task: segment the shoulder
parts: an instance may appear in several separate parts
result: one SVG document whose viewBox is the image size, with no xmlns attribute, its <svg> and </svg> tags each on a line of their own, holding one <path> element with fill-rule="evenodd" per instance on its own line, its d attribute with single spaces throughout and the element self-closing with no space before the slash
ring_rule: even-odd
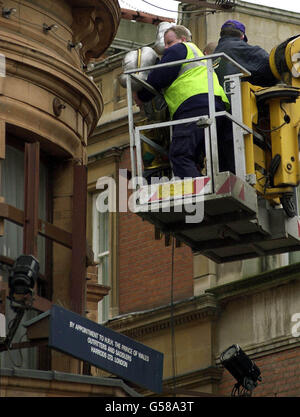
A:
<svg viewBox="0 0 300 417">
<path fill-rule="evenodd" d="M 216 50 L 228 47 L 239 47 L 247 45 L 249 45 L 238 37 L 224 36 L 225 37 L 220 38 L 217 45 Z"/>
<path fill-rule="evenodd" d="M 182 43 L 178 43 L 165 50 L 164 54 L 163 55 L 162 61 L 166 62 L 170 61 L 174 61 L 178 60 L 185 59 L 187 53 L 187 49 L 185 45 Z"/>
<path fill-rule="evenodd" d="M 257 45 L 253 46 L 251 46 L 252 50 L 255 51 L 260 54 L 265 55 L 269 55 L 269 53 L 261 47 Z"/>
<path fill-rule="evenodd" d="M 236 54 L 244 56 L 248 54 L 248 57 L 265 57 L 269 55 L 264 49 L 259 46 L 255 45 L 255 46 L 243 41 L 238 38 L 234 37 L 225 37 L 220 39 L 216 48 L 214 52 L 220 52 L 224 51 L 228 52 L 232 55 Z"/>
</svg>

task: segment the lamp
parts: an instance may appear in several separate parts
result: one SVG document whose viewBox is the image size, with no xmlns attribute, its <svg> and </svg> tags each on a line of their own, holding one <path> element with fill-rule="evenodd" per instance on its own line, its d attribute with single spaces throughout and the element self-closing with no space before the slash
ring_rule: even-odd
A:
<svg viewBox="0 0 300 417">
<path fill-rule="evenodd" d="M 55 31 L 59 28 L 58 27 L 56 24 L 48 25 L 45 23 L 43 25 L 43 32 L 47 34 L 48 33 L 52 30 Z"/>
<path fill-rule="evenodd" d="M 17 309 L 23 309 L 28 307 L 27 300 L 28 302 L 28 295 L 32 297 L 34 285 L 37 280 L 39 272 L 39 263 L 35 257 L 31 255 L 20 255 L 16 260 L 10 272 L 9 279 L 9 298 L 11 301 L 11 307 L 16 310 Z"/>
<path fill-rule="evenodd" d="M 82 44 L 81 42 L 74 43 L 70 41 L 68 41 L 68 49 L 70 50 L 74 48 L 76 50 L 77 50 L 81 49 L 83 45 Z"/>
<path fill-rule="evenodd" d="M 16 13 L 16 9 L 14 8 L 9 8 L 11 9 L 5 8 L 3 8 L 2 11 L 2 17 L 7 18 L 7 19 L 10 18 L 13 13 Z"/>
<path fill-rule="evenodd" d="M 83 66 L 83 70 L 85 70 L 90 71 L 94 69 L 95 65 L 94 63 L 89 63 L 86 65 L 85 63 Z"/>
<path fill-rule="evenodd" d="M 222 364 L 237 381 L 233 388 L 231 395 L 234 396 L 238 393 L 238 396 L 251 396 L 252 392 L 257 385 L 257 381 L 261 381 L 261 373 L 259 369 L 255 364 L 245 353 L 240 347 L 239 345 L 235 344 L 225 350 L 220 356 L 220 360 Z M 240 393 L 240 387 L 243 386 L 243 390 Z"/>
<path fill-rule="evenodd" d="M 30 309 L 32 306 L 32 301 L 33 289 L 39 273 L 39 263 L 35 257 L 31 255 L 21 255 L 16 260 L 12 266 L 8 280 L 9 286 L 9 296 L 11 308 L 16 312 L 15 316 L 8 325 L 8 332 L 5 338 L 5 329 L 0 332 L 0 347 L 8 350 L 24 315 L 26 310 Z M 2 323 L 2 328 L 5 324 L 5 318 L 1 317 Z"/>
</svg>

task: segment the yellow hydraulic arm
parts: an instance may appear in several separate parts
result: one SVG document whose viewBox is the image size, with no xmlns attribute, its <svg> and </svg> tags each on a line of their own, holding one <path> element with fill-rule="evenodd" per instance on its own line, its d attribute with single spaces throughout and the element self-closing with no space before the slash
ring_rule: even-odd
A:
<svg viewBox="0 0 300 417">
<path fill-rule="evenodd" d="M 269 200 L 274 205 L 292 198 L 294 189 L 300 183 L 298 138 L 300 123 L 300 35 L 287 40 L 272 50 L 270 56 L 270 67 L 278 81 L 278 85 L 268 88 L 254 86 L 246 82 L 242 82 L 242 99 L 244 123 L 258 133 L 257 137 L 250 134 L 245 136 L 246 174 L 255 174 L 257 192 Z M 292 217 L 293 213 L 287 213 Z"/>
</svg>

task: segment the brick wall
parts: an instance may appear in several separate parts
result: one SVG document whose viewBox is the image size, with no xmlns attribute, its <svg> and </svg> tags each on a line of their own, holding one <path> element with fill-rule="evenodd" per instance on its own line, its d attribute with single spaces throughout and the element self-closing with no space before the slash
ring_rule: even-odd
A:
<svg viewBox="0 0 300 417">
<path fill-rule="evenodd" d="M 261 371 L 262 381 L 258 385 L 253 392 L 253 397 L 281 397 L 300 396 L 300 348 L 294 348 L 260 358 L 254 360 L 254 361 Z M 236 381 L 229 373 L 227 370 L 224 370 L 223 376 L 218 391 L 218 395 L 230 396 L 232 388 Z"/>
<path fill-rule="evenodd" d="M 154 240 L 154 226 L 143 220 L 138 216 L 128 211 L 128 213 L 120 213 L 119 218 L 119 310 L 120 314 L 128 312 L 153 308 L 169 303 L 171 299 L 172 253 L 172 246 L 165 246 L 165 242 L 164 238 L 160 240 Z M 193 276 L 192 253 L 190 248 L 184 245 L 179 248 L 175 248 L 174 257 L 174 300 L 178 300 L 187 298 L 193 295 Z M 120 167 L 130 169 L 129 156 L 129 148 L 124 153 Z"/>
</svg>

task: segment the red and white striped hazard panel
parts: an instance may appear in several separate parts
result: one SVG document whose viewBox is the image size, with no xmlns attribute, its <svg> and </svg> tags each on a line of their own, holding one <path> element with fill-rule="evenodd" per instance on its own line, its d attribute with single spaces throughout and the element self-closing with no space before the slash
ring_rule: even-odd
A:
<svg viewBox="0 0 300 417">
<path fill-rule="evenodd" d="M 154 184 L 148 187 L 147 203 L 150 203 L 186 197 L 190 196 L 194 196 L 205 194 L 207 188 L 211 181 L 210 177 L 201 177 L 197 178 L 194 178 L 158 184 Z"/>
</svg>

